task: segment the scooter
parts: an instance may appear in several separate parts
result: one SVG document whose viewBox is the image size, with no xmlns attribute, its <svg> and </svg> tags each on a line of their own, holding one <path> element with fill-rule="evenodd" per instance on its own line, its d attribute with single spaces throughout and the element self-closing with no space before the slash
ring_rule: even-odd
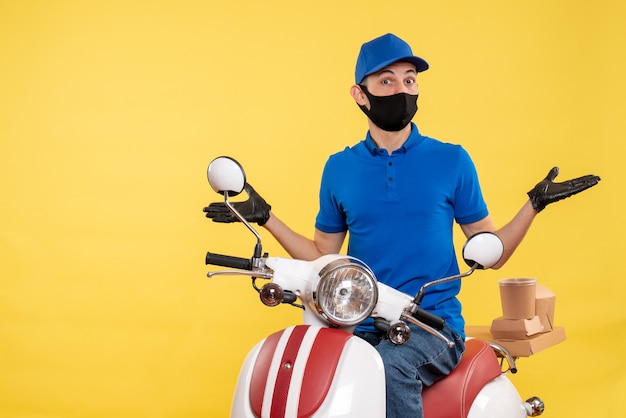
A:
<svg viewBox="0 0 626 418">
<path fill-rule="evenodd" d="M 494 233 L 479 233 L 470 238 L 463 247 L 463 258 L 470 268 L 467 272 L 426 283 L 416 296 L 407 295 L 377 281 L 371 269 L 361 260 L 341 254 L 326 255 L 312 261 L 273 257 L 263 254 L 261 237 L 229 201 L 244 190 L 247 178 L 241 165 L 231 157 L 217 157 L 208 166 L 207 176 L 213 190 L 223 195 L 225 204 L 237 219 L 255 235 L 256 241 L 252 258 L 245 258 L 207 252 L 206 264 L 229 268 L 206 273 L 208 277 L 226 275 L 249 276 L 263 303 L 268 306 L 288 304 L 303 310 L 303 324 L 291 326 L 270 335 L 253 347 L 241 368 L 232 404 L 231 418 L 265 417 L 277 418 L 288 417 L 385 417 L 385 379 L 383 363 L 377 351 L 368 343 L 352 334 L 356 326 L 368 317 L 374 318 L 374 327 L 384 331 L 394 344 L 403 344 L 411 337 L 408 322 L 437 336 L 451 346 L 452 342 L 439 332 L 445 323 L 442 319 L 420 308 L 421 300 L 428 289 L 439 284 L 468 277 L 477 270 L 490 268 L 498 262 L 503 252 L 502 242 Z M 517 372 L 514 358 L 500 345 L 476 339 L 468 339 L 462 361 L 450 375 L 422 391 L 425 418 L 519 418 L 542 415 L 545 406 L 539 398 L 533 397 L 524 402 L 506 374 Z"/>
</svg>

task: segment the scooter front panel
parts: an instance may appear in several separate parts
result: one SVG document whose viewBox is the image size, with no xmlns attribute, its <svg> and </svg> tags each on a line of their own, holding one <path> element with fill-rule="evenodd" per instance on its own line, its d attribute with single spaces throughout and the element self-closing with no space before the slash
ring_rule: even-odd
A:
<svg viewBox="0 0 626 418">
<path fill-rule="evenodd" d="M 364 341 L 344 331 L 319 327 L 302 325 L 285 329 L 270 336 L 251 351 L 240 374 L 231 413 L 231 417 L 290 417 L 294 418 L 315 417 L 343 417 L 384 416 L 384 373 L 382 363 L 374 349 Z"/>
<path fill-rule="evenodd" d="M 268 337 L 260 350 L 253 369 L 250 387 L 250 402 L 254 414 L 260 417 L 268 416 L 275 417 L 291 416 L 304 417 L 311 416 L 319 407 L 325 398 L 333 379 L 338 362 L 346 340 L 353 336 L 345 331 L 303 325 L 282 330 Z"/>
</svg>

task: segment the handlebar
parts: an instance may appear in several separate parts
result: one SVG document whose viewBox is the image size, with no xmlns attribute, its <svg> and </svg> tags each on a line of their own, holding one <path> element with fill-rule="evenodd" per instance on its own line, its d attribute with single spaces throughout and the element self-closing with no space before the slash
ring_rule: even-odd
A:
<svg viewBox="0 0 626 418">
<path fill-rule="evenodd" d="M 252 270 L 252 260 L 244 258 L 225 255 L 207 252 L 206 259 L 206 265 L 214 265 L 231 268 L 242 270 Z"/>
<path fill-rule="evenodd" d="M 445 324 L 445 320 L 442 318 L 427 311 L 420 308 L 417 308 L 416 312 L 411 315 L 419 321 L 429 326 L 438 330 L 442 330 Z"/>
</svg>

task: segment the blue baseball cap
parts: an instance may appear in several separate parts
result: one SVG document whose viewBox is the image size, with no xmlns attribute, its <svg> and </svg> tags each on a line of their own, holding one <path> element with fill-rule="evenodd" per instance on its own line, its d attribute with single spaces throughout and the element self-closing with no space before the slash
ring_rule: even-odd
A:
<svg viewBox="0 0 626 418">
<path fill-rule="evenodd" d="M 389 33 L 372 40 L 362 45 L 357 60 L 355 74 L 355 80 L 356 84 L 360 84 L 365 77 L 386 67 L 387 66 L 399 61 L 405 61 L 414 64 L 418 73 L 426 70 L 430 67 L 424 59 L 413 55 L 410 45 L 395 35 Z"/>
</svg>

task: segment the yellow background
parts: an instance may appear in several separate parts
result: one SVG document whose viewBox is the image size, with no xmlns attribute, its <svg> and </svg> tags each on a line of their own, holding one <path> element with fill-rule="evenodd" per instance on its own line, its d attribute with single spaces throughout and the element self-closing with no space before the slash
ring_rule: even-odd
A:
<svg viewBox="0 0 626 418">
<path fill-rule="evenodd" d="M 205 170 L 210 159 L 226 153 L 243 163 L 250 181 L 284 221 L 303 234 L 312 235 L 320 173 L 327 156 L 363 138 L 366 120 L 348 94 L 360 43 L 390 31 L 410 41 L 415 52 L 428 60 L 432 68 L 420 76 L 420 109 L 415 120 L 424 134 L 464 145 L 475 160 L 491 213 L 499 226 L 510 219 L 526 199 L 525 193 L 555 165 L 562 167 L 559 180 L 594 173 L 604 178 L 598 187 L 542 211 L 515 257 L 503 269 L 469 277 L 461 296 L 469 324 L 487 324 L 500 313 L 497 278 L 534 276 L 557 293 L 556 323 L 566 327 L 568 341 L 519 363 L 520 372 L 511 378 L 524 398 L 536 394 L 546 401 L 548 417 L 625 416 L 623 355 L 626 351 L 624 186 L 625 98 L 624 4 L 617 1 L 419 1 L 415 2 L 347 1 L 63 1 L 1 0 L 0 13 L 0 416 L 9 418 L 162 417 L 227 417 L 238 368 L 248 350 L 267 333 L 298 321 L 301 314 L 291 307 L 265 308 L 244 278 L 205 278 L 204 254 L 207 250 L 250 257 L 254 238 L 240 226 L 213 224 L 204 218 L 201 208 L 217 198 L 206 183 Z M 264 249 L 274 255 L 286 255 L 264 229 Z"/>
</svg>

